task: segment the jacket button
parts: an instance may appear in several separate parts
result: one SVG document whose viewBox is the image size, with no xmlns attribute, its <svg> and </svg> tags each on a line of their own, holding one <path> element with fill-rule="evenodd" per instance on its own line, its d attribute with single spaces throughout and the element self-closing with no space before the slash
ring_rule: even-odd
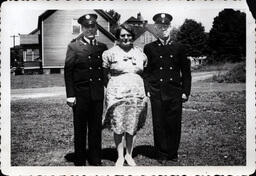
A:
<svg viewBox="0 0 256 176">
<path fill-rule="evenodd" d="M 170 71 L 171 70 L 174 68 L 170 67 Z"/>
<path fill-rule="evenodd" d="M 89 60 L 91 57 L 92 56 L 88 56 Z"/>
<path fill-rule="evenodd" d="M 90 80 L 89 78 L 90 82 L 94 81 L 90 78 Z"/>
<path fill-rule="evenodd" d="M 164 69 L 162 68 L 164 67 L 160 67 L 160 70 Z"/>
<path fill-rule="evenodd" d="M 170 78 L 170 82 L 171 81 L 174 79 Z"/>
<path fill-rule="evenodd" d="M 102 67 L 98 67 L 99 71 L 101 68 Z"/>
<path fill-rule="evenodd" d="M 160 56 L 160 58 L 163 58 L 163 56 Z"/>
<path fill-rule="evenodd" d="M 99 81 L 101 81 L 101 78 L 98 78 Z"/>
<path fill-rule="evenodd" d="M 89 67 L 90 70 L 92 70 L 92 67 Z"/>
<path fill-rule="evenodd" d="M 161 46 L 160 42 L 158 45 L 159 46 Z"/>
<path fill-rule="evenodd" d="M 160 81 L 161 82 L 164 80 L 161 78 Z"/>
<path fill-rule="evenodd" d="M 170 55 L 170 58 L 173 58 L 173 55 Z"/>
<path fill-rule="evenodd" d="M 97 57 L 100 58 L 100 56 Z"/>
</svg>

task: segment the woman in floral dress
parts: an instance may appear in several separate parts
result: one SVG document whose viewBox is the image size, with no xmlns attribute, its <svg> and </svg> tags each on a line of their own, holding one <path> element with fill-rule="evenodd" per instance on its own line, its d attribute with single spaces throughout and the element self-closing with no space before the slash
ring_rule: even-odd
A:
<svg viewBox="0 0 256 176">
<path fill-rule="evenodd" d="M 104 125 L 110 127 L 114 133 L 114 139 L 118 153 L 118 158 L 115 164 L 117 166 L 123 166 L 125 159 L 129 166 L 135 166 L 136 164 L 132 157 L 132 153 L 135 136 L 137 132 L 143 125 L 145 121 L 147 109 L 147 100 L 145 92 L 143 80 L 140 76 L 147 62 L 147 58 L 142 49 L 133 45 L 134 33 L 131 27 L 126 25 L 119 29 L 117 31 L 116 37 L 118 38 L 117 43 L 114 47 L 108 50 L 103 53 L 103 65 L 107 88 L 105 98 L 105 112 L 103 116 L 104 121 Z M 126 143 L 126 154 L 124 158 L 123 154 L 124 146 L 123 138 Z"/>
</svg>

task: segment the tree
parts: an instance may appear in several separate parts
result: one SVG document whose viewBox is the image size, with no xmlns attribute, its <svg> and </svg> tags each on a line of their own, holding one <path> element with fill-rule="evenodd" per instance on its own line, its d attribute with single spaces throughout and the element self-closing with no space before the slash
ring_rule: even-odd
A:
<svg viewBox="0 0 256 176">
<path fill-rule="evenodd" d="M 112 9 L 106 12 L 114 19 L 112 20 L 114 20 L 118 23 L 120 19 L 121 15 Z"/>
<path fill-rule="evenodd" d="M 207 47 L 207 39 L 206 34 L 204 28 L 201 23 L 199 23 L 192 19 L 186 19 L 182 26 L 180 28 L 178 33 L 177 34 L 177 40 L 187 46 L 187 51 L 189 56 L 198 57 L 204 55 Z"/>
<path fill-rule="evenodd" d="M 213 26 L 209 34 L 209 46 L 212 52 L 213 57 L 212 58 L 216 61 L 229 61 L 236 62 L 241 61 L 243 60 L 245 56 L 246 42 L 246 24 L 245 13 L 231 9 L 225 9 L 219 13 L 217 17 L 214 18 Z"/>
<path fill-rule="evenodd" d="M 118 29 L 119 25 L 119 23 L 121 15 L 112 9 L 105 12 L 107 13 L 111 16 L 112 20 L 111 22 L 110 20 L 110 32 L 113 34 L 115 34 L 117 29 Z"/>
<path fill-rule="evenodd" d="M 175 41 L 177 41 L 177 35 L 179 31 L 179 29 L 175 27 L 174 26 L 170 32 L 170 38 Z"/>
</svg>

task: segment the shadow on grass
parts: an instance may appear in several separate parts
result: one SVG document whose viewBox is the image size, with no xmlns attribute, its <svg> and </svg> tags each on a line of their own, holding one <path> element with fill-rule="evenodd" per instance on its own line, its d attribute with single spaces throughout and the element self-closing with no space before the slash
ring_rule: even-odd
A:
<svg viewBox="0 0 256 176">
<path fill-rule="evenodd" d="M 140 145 L 142 146 L 138 146 L 134 148 L 133 152 L 133 156 L 136 157 L 137 155 L 141 155 L 147 157 L 147 158 L 156 159 L 157 154 L 156 156 L 156 154 L 157 152 L 153 146 L 149 145 Z"/>
<path fill-rule="evenodd" d="M 117 153 L 116 148 L 105 148 L 103 149 L 102 150 L 101 155 L 101 159 L 109 160 L 115 162 L 117 159 Z"/>
<path fill-rule="evenodd" d="M 101 159 L 109 160 L 112 161 L 116 161 L 117 159 L 117 152 L 115 148 L 104 148 L 106 149 L 102 149 L 101 154 Z M 66 161 L 69 162 L 75 162 L 75 153 L 73 152 L 69 153 L 68 152 L 65 156 Z M 89 152 L 87 149 L 86 151 L 87 155 Z"/>
<path fill-rule="evenodd" d="M 153 159 L 156 159 L 156 151 L 154 147 L 149 145 L 140 145 L 142 146 L 138 146 L 134 148 L 133 153 L 133 157 L 135 157 L 139 155 L 145 156 L 145 157 Z M 106 148 L 102 149 L 102 159 L 109 160 L 115 162 L 117 159 L 117 153 L 116 148 Z"/>
</svg>

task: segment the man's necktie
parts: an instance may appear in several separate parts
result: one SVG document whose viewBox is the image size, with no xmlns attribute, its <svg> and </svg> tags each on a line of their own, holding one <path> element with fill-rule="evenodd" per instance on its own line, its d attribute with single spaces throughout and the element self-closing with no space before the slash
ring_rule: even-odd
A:
<svg viewBox="0 0 256 176">
<path fill-rule="evenodd" d="M 90 45 L 94 46 L 93 45 L 93 40 L 90 40 Z"/>
</svg>

